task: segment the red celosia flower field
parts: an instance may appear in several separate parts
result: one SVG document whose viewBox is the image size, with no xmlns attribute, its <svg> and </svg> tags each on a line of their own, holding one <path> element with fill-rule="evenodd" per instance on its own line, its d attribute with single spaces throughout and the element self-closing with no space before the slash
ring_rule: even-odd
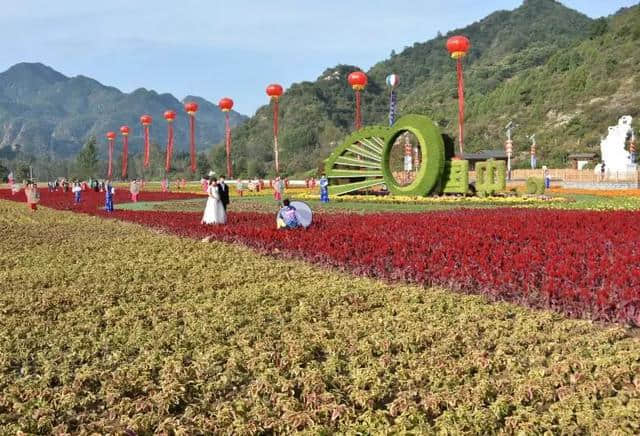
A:
<svg viewBox="0 0 640 436">
<path fill-rule="evenodd" d="M 81 202 L 75 205 L 73 195 L 70 191 L 65 193 L 61 190 L 50 192 L 46 189 L 39 189 L 41 197 L 39 205 L 59 210 L 67 210 L 93 214 L 104 209 L 105 199 L 105 192 L 94 192 L 93 190 L 83 191 L 81 195 Z M 149 202 L 160 201 L 167 201 L 198 198 L 203 198 L 201 194 L 174 192 L 142 191 L 138 197 L 138 201 L 145 201 Z M 26 202 L 26 198 L 23 190 L 13 195 L 8 189 L 0 190 L 0 199 L 22 202 Z M 114 200 L 116 210 L 118 204 L 131 202 L 131 194 L 126 190 L 120 189 L 116 189 Z"/>
<path fill-rule="evenodd" d="M 241 243 L 263 251 L 346 269 L 357 274 L 394 280 L 401 280 L 428 285 L 442 285 L 466 292 L 486 295 L 495 300 L 508 300 L 534 307 L 551 308 L 571 316 L 640 325 L 640 238 L 635 228 L 640 216 L 638 212 L 604 212 L 525 209 L 462 210 L 411 214 L 381 214 L 361 215 L 351 214 L 319 215 L 310 230 L 277 231 L 274 215 L 253 213 L 231 213 L 228 226 L 201 226 L 199 213 L 131 211 L 117 211 L 111 214 L 86 207 L 79 210 L 133 222 L 189 237 L 200 238 L 211 236 L 218 240 Z M 48 202 L 44 194 L 42 204 L 58 208 L 63 203 Z M 8 198 L 5 191 L 0 198 Z"/>
</svg>

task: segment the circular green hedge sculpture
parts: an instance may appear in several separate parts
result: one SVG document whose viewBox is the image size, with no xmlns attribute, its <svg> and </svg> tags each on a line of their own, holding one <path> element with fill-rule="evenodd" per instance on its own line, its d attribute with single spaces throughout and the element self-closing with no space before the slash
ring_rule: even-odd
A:
<svg viewBox="0 0 640 436">
<path fill-rule="evenodd" d="M 541 195 L 545 193 L 545 188 L 544 179 L 536 177 L 529 177 L 526 182 L 526 190 L 527 194 L 535 195 L 533 194 Z"/>
<path fill-rule="evenodd" d="M 399 119 L 393 126 L 390 133 L 387 137 L 382 157 L 382 170 L 385 183 L 392 194 L 406 196 L 426 196 L 436 189 L 444 171 L 445 153 L 444 144 L 441 133 L 432 120 L 427 117 L 419 115 L 408 115 Z M 406 131 L 413 133 L 418 139 L 422 154 L 422 162 L 413 182 L 406 186 L 400 186 L 396 181 L 390 169 L 390 154 L 394 143 L 399 135 Z"/>
</svg>

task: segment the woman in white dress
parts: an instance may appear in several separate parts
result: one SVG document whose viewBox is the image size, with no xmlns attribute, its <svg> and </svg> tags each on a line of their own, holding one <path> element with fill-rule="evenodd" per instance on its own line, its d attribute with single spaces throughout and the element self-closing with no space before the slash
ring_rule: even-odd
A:
<svg viewBox="0 0 640 436">
<path fill-rule="evenodd" d="M 207 190 L 208 198 L 201 224 L 226 224 L 226 213 L 222 204 L 216 177 L 211 179 Z"/>
</svg>

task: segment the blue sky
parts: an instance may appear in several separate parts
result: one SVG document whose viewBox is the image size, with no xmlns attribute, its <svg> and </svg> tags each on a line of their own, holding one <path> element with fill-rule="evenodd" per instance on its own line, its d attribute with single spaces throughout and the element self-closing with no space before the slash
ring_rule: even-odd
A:
<svg viewBox="0 0 640 436">
<path fill-rule="evenodd" d="M 285 86 L 304 80 L 315 80 L 325 68 L 341 63 L 353 64 L 365 69 L 388 57 L 393 48 L 399 53 L 404 47 L 476 21 L 499 9 L 515 9 L 523 0 L 412 0 L 365 0 L 361 1 L 333 0 L 310 1 L 306 0 L 160 0 L 143 2 L 132 0 L 111 0 L 103 2 L 82 0 L 22 0 L 3 5 L 0 15 L 0 35 L 5 43 L 0 51 L 0 70 L 19 62 L 42 62 L 69 76 L 85 75 L 128 92 L 140 87 L 171 93 L 180 99 L 189 94 L 195 94 L 216 102 L 223 96 L 233 97 L 238 111 L 250 115 L 267 100 L 264 90 L 268 83 L 277 82 Z M 636 5 L 639 0 L 562 0 L 564 4 L 592 17 L 607 16 L 622 7 Z"/>
</svg>

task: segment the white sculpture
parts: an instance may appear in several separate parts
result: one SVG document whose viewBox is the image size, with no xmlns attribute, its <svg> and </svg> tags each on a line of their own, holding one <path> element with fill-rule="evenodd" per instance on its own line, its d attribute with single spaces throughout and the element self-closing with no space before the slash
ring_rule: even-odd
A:
<svg viewBox="0 0 640 436">
<path fill-rule="evenodd" d="M 626 172 L 636 171 L 637 165 L 632 162 L 631 153 L 625 149 L 625 143 L 628 136 L 632 134 L 632 117 L 628 115 L 620 117 L 617 125 L 608 127 L 608 136 L 601 140 L 601 152 L 602 160 L 605 165 L 605 171 L 606 175 L 628 173 Z"/>
</svg>

